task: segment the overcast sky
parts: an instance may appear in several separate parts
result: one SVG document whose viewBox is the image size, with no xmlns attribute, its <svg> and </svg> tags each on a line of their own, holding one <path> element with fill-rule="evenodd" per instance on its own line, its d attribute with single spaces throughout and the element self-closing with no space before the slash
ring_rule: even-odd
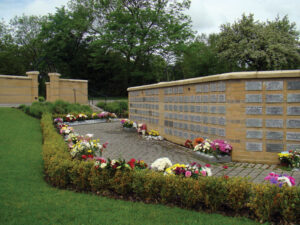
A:
<svg viewBox="0 0 300 225">
<path fill-rule="evenodd" d="M 253 13 L 256 20 L 264 21 L 269 20 L 274 20 L 277 15 L 281 17 L 288 15 L 291 22 L 296 22 L 298 31 L 300 28 L 300 0 L 192 0 L 191 8 L 188 13 L 191 17 L 193 22 L 193 29 L 201 33 L 205 33 L 207 34 L 220 31 L 220 25 L 226 23 L 232 23 L 241 17 L 244 12 L 246 14 Z M 69 0 L 0 0 L 0 18 L 3 18 L 7 22 L 16 15 L 22 15 L 23 13 L 27 15 L 45 15 L 48 13 L 55 13 L 55 8 L 66 4 Z"/>
</svg>

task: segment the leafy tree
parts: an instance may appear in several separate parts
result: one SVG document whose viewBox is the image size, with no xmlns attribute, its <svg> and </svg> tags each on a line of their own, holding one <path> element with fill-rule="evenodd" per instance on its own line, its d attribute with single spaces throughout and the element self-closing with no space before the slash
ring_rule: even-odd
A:
<svg viewBox="0 0 300 225">
<path fill-rule="evenodd" d="M 287 16 L 286 16 L 281 19 L 279 17 L 272 21 L 265 23 L 254 21 L 254 17 L 251 13 L 249 16 L 243 15 L 241 19 L 233 24 L 225 24 L 221 26 L 221 31 L 217 43 L 218 54 L 221 59 L 227 62 L 232 71 L 245 70 L 265 70 L 288 69 L 294 69 L 299 68 L 300 61 L 299 46 L 299 33 L 296 29 L 294 23 L 290 23 Z"/>
</svg>

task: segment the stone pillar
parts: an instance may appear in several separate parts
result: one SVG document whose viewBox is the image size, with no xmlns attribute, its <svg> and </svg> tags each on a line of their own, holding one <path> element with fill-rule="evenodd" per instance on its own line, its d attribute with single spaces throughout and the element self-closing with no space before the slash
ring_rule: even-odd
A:
<svg viewBox="0 0 300 225">
<path fill-rule="evenodd" d="M 26 75 L 30 78 L 31 78 L 31 102 L 38 101 L 38 79 L 39 71 L 29 71 L 25 73 L 27 74 Z"/>
<path fill-rule="evenodd" d="M 52 101 L 52 102 L 59 99 L 59 77 L 62 76 L 58 73 L 48 73 L 49 79 L 50 77 L 50 82 L 48 83 L 50 83 L 48 87 L 49 87 L 49 92 L 46 93 L 49 93 L 49 96 L 47 96 L 47 101 Z"/>
</svg>

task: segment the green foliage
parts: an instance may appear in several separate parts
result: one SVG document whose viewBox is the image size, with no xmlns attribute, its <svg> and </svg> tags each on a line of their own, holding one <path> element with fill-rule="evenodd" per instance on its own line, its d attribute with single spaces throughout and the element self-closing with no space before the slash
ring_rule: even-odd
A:
<svg viewBox="0 0 300 225">
<path fill-rule="evenodd" d="M 105 111 L 106 111 L 110 112 L 115 113 L 119 116 L 123 117 L 127 117 L 128 115 L 128 101 L 122 101 L 104 102 L 101 101 L 97 103 L 97 106 Z"/>
<path fill-rule="evenodd" d="M 39 102 L 45 102 L 45 98 L 43 96 L 39 96 L 38 99 Z"/>
<path fill-rule="evenodd" d="M 62 100 L 58 100 L 53 103 L 49 102 L 35 102 L 30 105 L 32 106 L 21 105 L 20 104 L 19 109 L 32 116 L 37 118 L 41 118 L 41 117 L 44 112 L 48 112 L 52 114 L 58 114 L 77 113 L 85 113 L 90 114 L 92 113 L 92 109 L 87 105 L 81 105 L 77 103 L 69 103 Z"/>
<path fill-rule="evenodd" d="M 192 179 L 175 176 L 165 176 L 161 173 L 148 170 L 141 171 L 117 170 L 115 173 L 108 169 L 100 169 L 96 170 L 91 162 L 87 161 L 80 161 L 71 159 L 62 137 L 59 137 L 52 124 L 52 118 L 50 114 L 44 114 L 41 123 L 44 141 L 43 148 L 43 153 L 45 168 L 45 173 L 48 181 L 53 185 L 66 188 L 67 187 L 82 191 L 91 191 L 101 193 L 113 193 L 128 198 L 134 198 L 150 202 L 169 204 L 176 205 L 182 207 L 196 209 L 207 209 L 213 212 L 225 210 L 234 211 L 237 215 L 245 209 L 254 214 L 258 220 L 265 221 L 271 221 L 275 218 L 279 222 L 282 218 L 289 222 L 295 222 L 299 220 L 299 215 L 300 189 L 297 187 L 284 187 L 280 188 L 269 184 L 257 184 L 249 183 L 245 178 L 203 177 L 199 177 L 199 179 Z"/>
<path fill-rule="evenodd" d="M 294 23 L 290 23 L 288 17 L 286 16 L 281 19 L 278 17 L 273 21 L 269 21 L 266 23 L 253 20 L 255 15 L 251 14 L 249 16 L 243 15 L 241 19 L 233 24 L 225 24 L 221 26 L 221 30 L 217 44 L 218 56 L 225 61 L 227 61 L 230 66 L 232 71 L 241 70 L 258 70 L 256 71 L 267 70 L 295 69 L 299 68 L 300 58 L 300 53 L 298 48 L 299 44 L 299 34 Z"/>
</svg>

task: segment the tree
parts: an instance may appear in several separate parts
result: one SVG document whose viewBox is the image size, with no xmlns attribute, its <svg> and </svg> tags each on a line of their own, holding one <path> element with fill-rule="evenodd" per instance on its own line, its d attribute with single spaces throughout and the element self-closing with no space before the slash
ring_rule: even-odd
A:
<svg viewBox="0 0 300 225">
<path fill-rule="evenodd" d="M 219 35 L 217 43 L 218 55 L 221 59 L 227 62 L 232 71 L 247 70 L 265 70 L 288 69 L 294 69 L 299 68 L 300 61 L 299 46 L 299 33 L 296 29 L 294 23 L 290 23 L 287 16 L 286 16 L 281 19 L 279 17 L 272 21 L 265 23 L 254 21 L 254 16 L 251 14 L 248 16 L 243 15 L 241 19 L 233 24 L 225 24 L 221 26 L 221 31 Z"/>
<path fill-rule="evenodd" d="M 192 34 L 190 20 L 191 19 L 182 12 L 190 7 L 190 0 L 173 1 L 165 0 L 154 0 L 150 1 L 146 0 L 94 0 L 86 1 L 78 0 L 73 2 L 73 8 L 80 7 L 86 7 L 90 11 L 94 18 L 93 26 L 91 30 L 97 35 L 95 37 L 107 51 L 117 52 L 126 59 L 126 66 L 127 72 L 123 76 L 124 87 L 128 87 L 129 84 L 133 82 L 132 79 L 143 81 L 146 83 L 152 81 L 147 72 L 148 66 L 152 60 L 154 55 L 159 55 L 163 56 L 173 54 L 189 39 Z"/>
</svg>

